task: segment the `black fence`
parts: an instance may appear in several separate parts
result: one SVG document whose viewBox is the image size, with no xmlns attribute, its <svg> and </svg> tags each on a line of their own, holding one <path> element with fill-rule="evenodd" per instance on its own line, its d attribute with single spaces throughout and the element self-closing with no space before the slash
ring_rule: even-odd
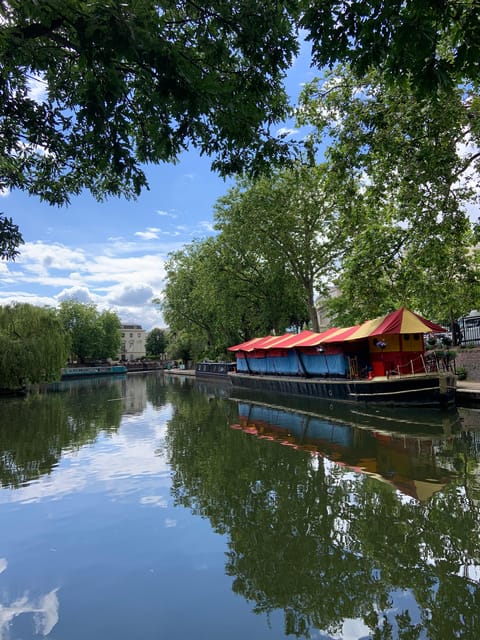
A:
<svg viewBox="0 0 480 640">
<path fill-rule="evenodd" d="M 460 344 L 465 345 L 480 345 L 480 316 L 468 316 L 458 320 L 460 332 Z"/>
</svg>

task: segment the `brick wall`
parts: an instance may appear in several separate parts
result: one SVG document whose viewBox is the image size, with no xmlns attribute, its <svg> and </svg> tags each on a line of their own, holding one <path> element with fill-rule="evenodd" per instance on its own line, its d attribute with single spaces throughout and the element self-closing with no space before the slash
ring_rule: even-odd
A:
<svg viewBox="0 0 480 640">
<path fill-rule="evenodd" d="M 462 349 L 456 348 L 457 355 L 456 360 L 456 368 L 463 366 L 467 372 L 467 380 L 474 382 L 480 382 L 480 347 L 476 347 L 474 348 L 466 348 Z"/>
</svg>

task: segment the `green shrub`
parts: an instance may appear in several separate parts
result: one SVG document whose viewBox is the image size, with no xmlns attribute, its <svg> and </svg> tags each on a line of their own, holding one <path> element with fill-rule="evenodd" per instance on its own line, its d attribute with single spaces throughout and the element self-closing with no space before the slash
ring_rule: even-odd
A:
<svg viewBox="0 0 480 640">
<path fill-rule="evenodd" d="M 465 367 L 463 366 L 461 366 L 456 369 L 456 374 L 459 380 L 465 380 L 467 377 L 467 371 Z"/>
</svg>

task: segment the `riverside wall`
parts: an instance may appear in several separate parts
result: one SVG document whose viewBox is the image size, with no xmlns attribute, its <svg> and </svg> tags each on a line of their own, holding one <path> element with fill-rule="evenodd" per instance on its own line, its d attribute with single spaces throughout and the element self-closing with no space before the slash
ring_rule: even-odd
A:
<svg viewBox="0 0 480 640">
<path fill-rule="evenodd" d="M 467 372 L 467 376 L 466 380 L 472 382 L 480 382 L 480 347 L 468 348 L 469 347 L 461 348 L 456 347 L 455 350 L 457 354 L 455 362 L 455 368 L 464 367 Z"/>
</svg>

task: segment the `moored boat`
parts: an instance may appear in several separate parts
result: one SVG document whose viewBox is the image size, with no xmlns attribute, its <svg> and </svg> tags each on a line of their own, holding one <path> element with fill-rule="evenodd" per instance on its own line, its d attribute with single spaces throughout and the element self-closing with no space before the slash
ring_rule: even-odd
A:
<svg viewBox="0 0 480 640">
<path fill-rule="evenodd" d="M 61 381 L 84 378 L 87 377 L 104 376 L 127 374 L 127 367 L 123 365 L 102 365 L 98 366 L 67 367 L 61 370 Z"/>
<path fill-rule="evenodd" d="M 223 378 L 224 379 L 229 380 L 229 374 L 234 372 L 236 367 L 236 362 L 225 362 L 203 361 L 196 364 L 195 375 L 201 377 Z"/>
<path fill-rule="evenodd" d="M 426 352 L 424 334 L 429 333 L 444 333 L 444 328 L 402 308 L 388 315 L 351 327 L 340 329 L 336 328 L 320 333 L 305 331 L 299 334 L 257 338 L 229 348 L 236 356 L 236 372 L 229 375 L 234 386 L 251 389 L 261 389 L 272 392 L 322 398 L 345 402 L 397 406 L 438 407 L 447 408 L 455 405 L 456 378 L 447 355 L 440 357 Z"/>
</svg>

